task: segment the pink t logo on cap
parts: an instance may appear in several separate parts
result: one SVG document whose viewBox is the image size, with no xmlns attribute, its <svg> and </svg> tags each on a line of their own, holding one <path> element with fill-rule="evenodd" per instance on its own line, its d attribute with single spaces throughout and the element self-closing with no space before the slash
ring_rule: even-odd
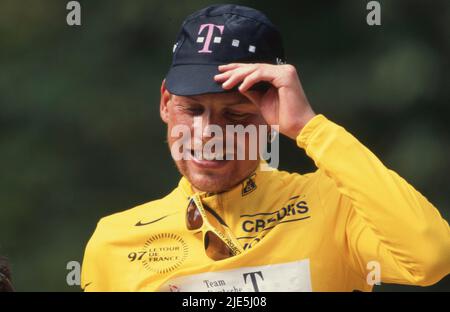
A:
<svg viewBox="0 0 450 312">
<path fill-rule="evenodd" d="M 224 25 L 206 24 L 201 24 L 199 30 L 198 35 L 200 35 L 204 28 L 208 28 L 206 39 L 206 41 L 204 37 L 198 37 L 197 40 L 198 43 L 204 42 L 203 48 L 202 49 L 197 52 L 199 53 L 211 53 L 213 52 L 209 49 L 212 36 L 214 32 L 215 27 L 216 27 L 220 30 L 220 34 L 222 34 L 224 29 Z M 220 43 L 221 37 L 217 37 L 215 37 L 215 41 L 215 42 Z M 218 38 L 218 41 L 216 41 L 217 38 Z"/>
</svg>

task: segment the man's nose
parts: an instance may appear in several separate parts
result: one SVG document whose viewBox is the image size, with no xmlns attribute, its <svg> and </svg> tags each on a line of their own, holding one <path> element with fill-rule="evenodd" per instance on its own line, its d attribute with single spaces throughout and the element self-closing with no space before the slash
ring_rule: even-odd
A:
<svg viewBox="0 0 450 312">
<path fill-rule="evenodd" d="M 225 129 L 226 123 L 222 117 L 218 114 L 214 112 L 207 112 L 205 111 L 197 122 L 198 123 L 202 123 L 198 125 L 199 130 L 201 126 L 201 130 L 203 137 L 211 137 L 218 134 L 215 132 L 219 131 L 219 129 L 223 132 Z"/>
</svg>

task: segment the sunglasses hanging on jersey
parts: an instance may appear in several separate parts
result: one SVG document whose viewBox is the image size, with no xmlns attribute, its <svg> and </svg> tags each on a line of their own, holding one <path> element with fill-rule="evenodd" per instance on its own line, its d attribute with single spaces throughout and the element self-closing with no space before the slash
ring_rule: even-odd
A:
<svg viewBox="0 0 450 312">
<path fill-rule="evenodd" d="M 192 231 L 197 230 L 201 230 L 205 251 L 208 257 L 216 261 L 222 260 L 239 254 L 243 252 L 243 249 L 234 237 L 228 227 L 222 224 L 215 218 L 209 218 L 207 215 L 207 210 L 204 208 L 199 196 L 196 194 L 191 197 L 186 212 L 186 225 L 188 230 Z"/>
</svg>

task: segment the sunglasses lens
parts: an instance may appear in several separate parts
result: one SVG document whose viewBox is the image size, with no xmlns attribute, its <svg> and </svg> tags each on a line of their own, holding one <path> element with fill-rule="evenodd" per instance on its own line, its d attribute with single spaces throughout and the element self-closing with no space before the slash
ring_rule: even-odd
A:
<svg viewBox="0 0 450 312">
<path fill-rule="evenodd" d="M 201 228 L 203 224 L 203 219 L 200 212 L 197 207 L 194 201 L 195 200 L 191 200 L 188 206 L 186 214 L 186 225 L 189 230 L 196 230 Z"/>
<path fill-rule="evenodd" d="M 216 261 L 221 260 L 232 257 L 234 255 L 232 251 L 228 245 L 220 238 L 214 233 L 211 231 L 207 231 L 205 235 L 205 239 L 204 241 L 206 254 L 212 259 Z"/>
<path fill-rule="evenodd" d="M 186 225 L 189 230 L 198 230 L 202 228 L 204 222 L 225 234 L 225 231 L 223 226 L 210 211 L 206 210 L 204 213 L 208 214 L 207 220 L 203 220 L 203 218 L 200 210 L 195 203 L 194 199 L 191 199 L 187 208 L 186 215 Z M 210 230 L 207 230 L 204 237 L 204 246 L 207 256 L 216 261 L 225 259 L 234 256 L 233 250 L 229 247 L 227 243 L 220 238 L 217 234 Z"/>
</svg>

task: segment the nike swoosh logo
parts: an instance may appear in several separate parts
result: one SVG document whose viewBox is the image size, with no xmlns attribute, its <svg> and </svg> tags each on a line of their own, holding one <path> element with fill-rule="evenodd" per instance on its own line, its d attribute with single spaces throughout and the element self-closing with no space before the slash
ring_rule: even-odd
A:
<svg viewBox="0 0 450 312">
<path fill-rule="evenodd" d="M 143 226 L 151 224 L 159 221 L 169 216 L 170 215 L 165 215 L 167 216 L 164 216 L 160 218 L 153 220 L 152 221 L 143 223 L 141 220 L 137 223 L 136 222 L 135 226 Z"/>
</svg>

